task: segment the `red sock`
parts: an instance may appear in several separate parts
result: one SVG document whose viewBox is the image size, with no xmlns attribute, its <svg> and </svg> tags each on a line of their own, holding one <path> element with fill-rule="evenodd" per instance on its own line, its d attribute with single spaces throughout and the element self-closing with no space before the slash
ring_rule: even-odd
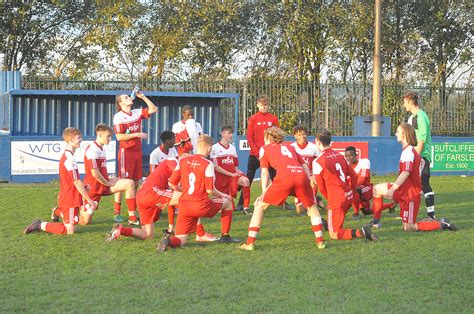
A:
<svg viewBox="0 0 474 314">
<path fill-rule="evenodd" d="M 373 218 L 379 220 L 380 220 L 382 213 L 383 202 L 383 198 L 381 197 L 374 197 L 373 200 L 373 213 L 374 211 Z"/>
<path fill-rule="evenodd" d="M 120 232 L 121 235 L 130 237 L 133 236 L 133 229 L 128 227 L 123 227 Z"/>
<path fill-rule="evenodd" d="M 130 212 L 135 212 L 136 208 L 136 199 L 134 198 L 130 198 L 132 199 L 126 199 L 126 201 L 129 213 Z"/>
<path fill-rule="evenodd" d="M 358 232 L 359 236 L 357 236 L 357 231 L 359 230 L 349 229 L 339 229 L 337 232 L 337 236 L 338 240 L 351 240 L 355 237 L 360 237 L 360 231 Z"/>
<path fill-rule="evenodd" d="M 66 226 L 62 223 L 47 223 L 46 226 L 45 231 L 49 233 L 58 234 L 67 234 L 67 231 Z"/>
<path fill-rule="evenodd" d="M 317 243 L 322 243 L 323 241 L 322 221 L 321 217 L 311 217 L 312 230 L 314 233 L 316 240 Z"/>
<path fill-rule="evenodd" d="M 175 206 L 168 206 L 168 221 L 169 225 L 174 225 L 174 217 L 176 209 Z"/>
<path fill-rule="evenodd" d="M 206 233 L 204 229 L 203 224 L 199 223 L 198 223 L 196 227 L 196 234 L 201 237 L 205 235 L 205 233 Z"/>
<path fill-rule="evenodd" d="M 242 188 L 243 206 L 245 208 L 249 208 L 250 200 L 250 186 L 243 186 Z"/>
<path fill-rule="evenodd" d="M 438 221 L 422 221 L 417 223 L 418 229 L 420 231 L 432 231 L 441 229 L 441 223 Z"/>
<path fill-rule="evenodd" d="M 394 203 L 384 203 L 382 206 L 382 210 L 385 210 L 393 207 L 394 205 Z"/>
<path fill-rule="evenodd" d="M 170 238 L 170 247 L 176 248 L 174 247 L 180 247 L 181 245 L 181 240 L 179 238 L 172 236 Z"/>
<path fill-rule="evenodd" d="M 249 227 L 248 230 L 248 237 L 246 243 L 246 244 L 250 244 L 254 243 L 258 234 L 260 230 L 260 228 L 258 227 Z"/>
<path fill-rule="evenodd" d="M 354 194 L 352 206 L 354 211 L 354 214 L 359 214 L 360 200 L 359 194 L 357 192 Z"/>
<path fill-rule="evenodd" d="M 121 203 L 114 202 L 114 214 L 116 215 L 120 214 L 121 208 Z"/>
<path fill-rule="evenodd" d="M 231 210 L 222 210 L 221 213 L 221 231 L 223 235 L 229 234 L 231 226 L 233 214 L 233 211 Z"/>
</svg>

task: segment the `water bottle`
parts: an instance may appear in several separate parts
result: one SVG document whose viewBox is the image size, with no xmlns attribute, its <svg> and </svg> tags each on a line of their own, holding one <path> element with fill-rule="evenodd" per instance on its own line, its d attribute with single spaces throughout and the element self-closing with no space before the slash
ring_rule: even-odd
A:
<svg viewBox="0 0 474 314">
<path fill-rule="evenodd" d="M 140 90 L 138 85 L 136 85 L 131 94 L 130 97 L 132 100 L 135 100 L 136 96 L 136 93 Z"/>
</svg>

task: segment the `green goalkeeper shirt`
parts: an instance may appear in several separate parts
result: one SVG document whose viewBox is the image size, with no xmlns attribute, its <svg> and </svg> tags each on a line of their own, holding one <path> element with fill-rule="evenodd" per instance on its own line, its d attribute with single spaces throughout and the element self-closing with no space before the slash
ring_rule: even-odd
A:
<svg viewBox="0 0 474 314">
<path fill-rule="evenodd" d="M 426 159 L 431 162 L 431 150 L 432 144 L 431 137 L 430 124 L 430 120 L 427 114 L 420 108 L 417 113 L 413 114 L 409 117 L 408 122 L 410 124 L 414 127 L 416 135 L 417 141 L 423 141 L 424 143 L 423 149 L 420 155 Z"/>
</svg>

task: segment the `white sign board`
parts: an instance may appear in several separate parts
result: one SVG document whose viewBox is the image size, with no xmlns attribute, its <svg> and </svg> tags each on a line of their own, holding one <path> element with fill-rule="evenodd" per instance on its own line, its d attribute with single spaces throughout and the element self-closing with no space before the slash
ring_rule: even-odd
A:
<svg viewBox="0 0 474 314">
<path fill-rule="evenodd" d="M 11 141 L 11 175 L 35 175 L 58 174 L 59 170 L 59 161 L 62 156 L 65 146 L 65 141 Z M 104 146 L 106 152 L 107 164 L 107 169 L 108 173 L 115 173 L 116 165 L 116 141 L 111 141 L 108 145 Z M 78 164 L 80 174 L 85 174 L 84 165 L 84 152 L 87 146 L 94 141 L 83 141 L 80 148 L 76 150 L 74 156 Z"/>
<path fill-rule="evenodd" d="M 239 140 L 239 150 L 250 150 L 250 145 L 249 145 L 247 140 Z"/>
</svg>

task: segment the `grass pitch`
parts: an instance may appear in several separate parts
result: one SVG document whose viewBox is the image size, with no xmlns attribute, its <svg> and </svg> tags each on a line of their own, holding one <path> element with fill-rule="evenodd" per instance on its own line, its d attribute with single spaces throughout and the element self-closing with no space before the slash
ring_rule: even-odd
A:
<svg viewBox="0 0 474 314">
<path fill-rule="evenodd" d="M 471 312 L 474 306 L 474 241 L 474 177 L 432 177 L 432 184 L 436 194 L 436 212 L 438 218 L 446 216 L 460 228 L 458 232 L 429 232 L 405 233 L 395 214 L 383 213 L 383 229 L 375 231 L 380 239 L 378 243 L 366 243 L 362 240 L 346 241 L 328 241 L 328 249 L 321 251 L 316 249 L 308 217 L 297 217 L 294 212 L 272 207 L 267 211 L 257 243 L 257 252 L 247 252 L 237 249 L 237 244 L 200 244 L 193 241 L 187 247 L 158 254 L 155 248 L 161 232 L 152 240 L 142 241 L 126 238 L 105 244 L 104 237 L 113 224 L 112 201 L 110 197 L 104 198 L 91 226 L 79 227 L 78 233 L 72 236 L 60 236 L 43 233 L 22 235 L 23 228 L 36 217 L 47 221 L 51 207 L 55 205 L 58 186 L 53 184 L 37 185 L 0 185 L 0 312 L 22 311 L 37 312 L 298 312 Z M 249 218 L 238 213 L 234 218 L 232 235 L 245 240 Z M 221 222 L 217 218 L 204 221 L 207 231 L 219 234 Z M 349 212 L 345 219 L 347 227 L 358 227 L 367 222 L 369 217 L 351 222 Z M 159 231 L 167 225 L 166 213 L 156 226 Z M 259 195 L 260 188 L 257 182 L 253 188 L 252 199 Z M 375 182 L 393 181 L 393 177 L 375 177 Z M 425 209 L 422 203 L 419 218 L 425 218 Z"/>
</svg>

